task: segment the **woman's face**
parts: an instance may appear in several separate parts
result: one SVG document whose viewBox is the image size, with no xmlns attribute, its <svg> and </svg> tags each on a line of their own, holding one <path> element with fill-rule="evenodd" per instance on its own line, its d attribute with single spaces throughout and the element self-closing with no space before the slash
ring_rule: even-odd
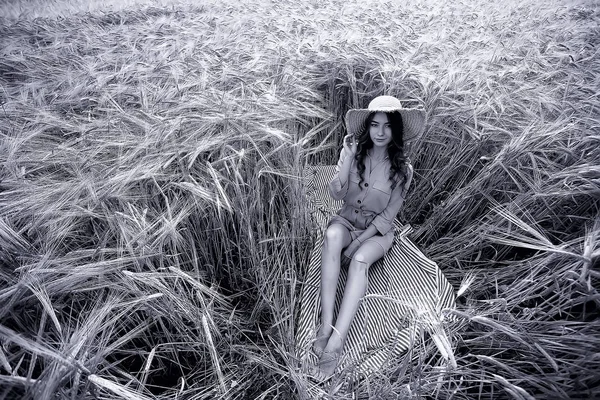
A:
<svg viewBox="0 0 600 400">
<path fill-rule="evenodd" d="M 369 132 L 371 140 L 373 141 L 374 147 L 383 147 L 387 148 L 387 145 L 391 142 L 392 138 L 392 129 L 390 124 L 388 120 L 387 114 L 382 112 L 376 112 L 373 117 L 369 127 Z"/>
</svg>

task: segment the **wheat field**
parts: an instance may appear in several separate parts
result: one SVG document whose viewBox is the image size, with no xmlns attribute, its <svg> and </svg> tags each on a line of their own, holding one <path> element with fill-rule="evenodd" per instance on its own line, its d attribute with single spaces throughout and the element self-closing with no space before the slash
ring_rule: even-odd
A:
<svg viewBox="0 0 600 400">
<path fill-rule="evenodd" d="M 599 243 L 600 229 L 600 6 L 593 1 L 341 1 L 161 1 L 100 2 L 11 0 L 0 5 L 0 398 L 59 399 L 591 399 L 600 397 Z M 410 357 L 391 362 L 388 368 L 361 379 L 339 378 L 340 384 L 317 384 L 304 374 L 295 355 L 294 335 L 303 278 L 317 228 L 311 220 L 301 181 L 306 164 L 335 164 L 344 130 L 343 117 L 348 108 L 364 107 L 379 94 L 389 94 L 426 109 L 428 121 L 424 135 L 410 155 L 416 173 L 400 219 L 415 228 L 410 238 L 441 267 L 459 295 L 455 318 L 447 327 L 456 366 L 448 365 L 425 339 Z"/>
</svg>

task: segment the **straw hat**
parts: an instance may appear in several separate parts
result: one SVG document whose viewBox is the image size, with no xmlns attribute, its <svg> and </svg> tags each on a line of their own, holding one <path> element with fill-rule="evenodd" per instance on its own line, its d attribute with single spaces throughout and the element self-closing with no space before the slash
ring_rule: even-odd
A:
<svg viewBox="0 0 600 400">
<path fill-rule="evenodd" d="M 346 117 L 346 124 L 348 133 L 356 137 L 366 132 L 366 121 L 370 114 L 377 112 L 391 112 L 398 111 L 401 115 L 403 123 L 403 140 L 405 148 L 410 146 L 417 139 L 423 134 L 425 123 L 425 112 L 423 109 L 411 108 L 403 108 L 400 101 L 394 97 L 390 96 L 378 96 L 370 102 L 367 109 L 352 109 L 347 112 Z"/>
</svg>

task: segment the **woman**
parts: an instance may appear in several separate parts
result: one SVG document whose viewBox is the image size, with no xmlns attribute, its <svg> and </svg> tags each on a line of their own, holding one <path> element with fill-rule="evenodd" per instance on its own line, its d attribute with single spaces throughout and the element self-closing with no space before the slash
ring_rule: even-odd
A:
<svg viewBox="0 0 600 400">
<path fill-rule="evenodd" d="M 350 109 L 346 116 L 348 134 L 345 138 L 334 178 L 329 185 L 330 195 L 337 200 L 343 200 L 343 206 L 331 219 L 326 228 L 322 250 L 321 281 L 321 323 L 313 348 L 319 359 L 317 374 L 322 380 L 332 375 L 336 367 L 351 324 L 367 286 L 367 271 L 370 265 L 385 255 L 390 248 L 394 238 L 393 222 L 402 205 L 412 178 L 413 170 L 405 153 L 405 146 L 420 136 L 424 128 L 425 114 L 423 110 L 403 108 L 399 100 L 390 96 L 381 96 L 372 100 L 367 109 Z M 333 321 L 335 294 L 342 257 L 349 260 L 348 276 L 337 318 Z"/>
</svg>

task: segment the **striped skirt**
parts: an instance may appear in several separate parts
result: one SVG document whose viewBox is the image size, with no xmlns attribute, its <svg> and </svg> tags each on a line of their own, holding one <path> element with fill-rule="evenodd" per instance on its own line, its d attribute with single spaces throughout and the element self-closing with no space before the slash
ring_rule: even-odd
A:
<svg viewBox="0 0 600 400">
<path fill-rule="evenodd" d="M 369 268 L 367 290 L 350 328 L 338 369 L 351 369 L 361 374 L 368 374 L 394 362 L 411 347 L 419 332 L 424 329 L 430 333 L 442 354 L 447 358 L 451 353 L 449 340 L 444 332 L 444 309 L 455 308 L 454 290 L 436 264 L 425 256 L 406 236 L 410 231 L 410 227 L 401 225 L 397 220 L 395 224 L 396 233 L 392 247 L 386 255 Z M 320 227 L 303 283 L 299 318 L 297 322 L 296 339 L 297 355 L 303 363 L 313 363 L 317 360 L 312 351 L 312 347 L 320 321 L 320 283 L 321 249 L 323 241 L 323 230 L 332 214 L 341 207 L 341 203 L 332 199 L 328 194 L 327 186 L 335 171 L 335 166 L 316 166 L 305 169 L 305 185 L 315 223 Z M 340 303 L 347 274 L 346 268 L 342 267 L 336 295 L 336 313 Z"/>
</svg>

